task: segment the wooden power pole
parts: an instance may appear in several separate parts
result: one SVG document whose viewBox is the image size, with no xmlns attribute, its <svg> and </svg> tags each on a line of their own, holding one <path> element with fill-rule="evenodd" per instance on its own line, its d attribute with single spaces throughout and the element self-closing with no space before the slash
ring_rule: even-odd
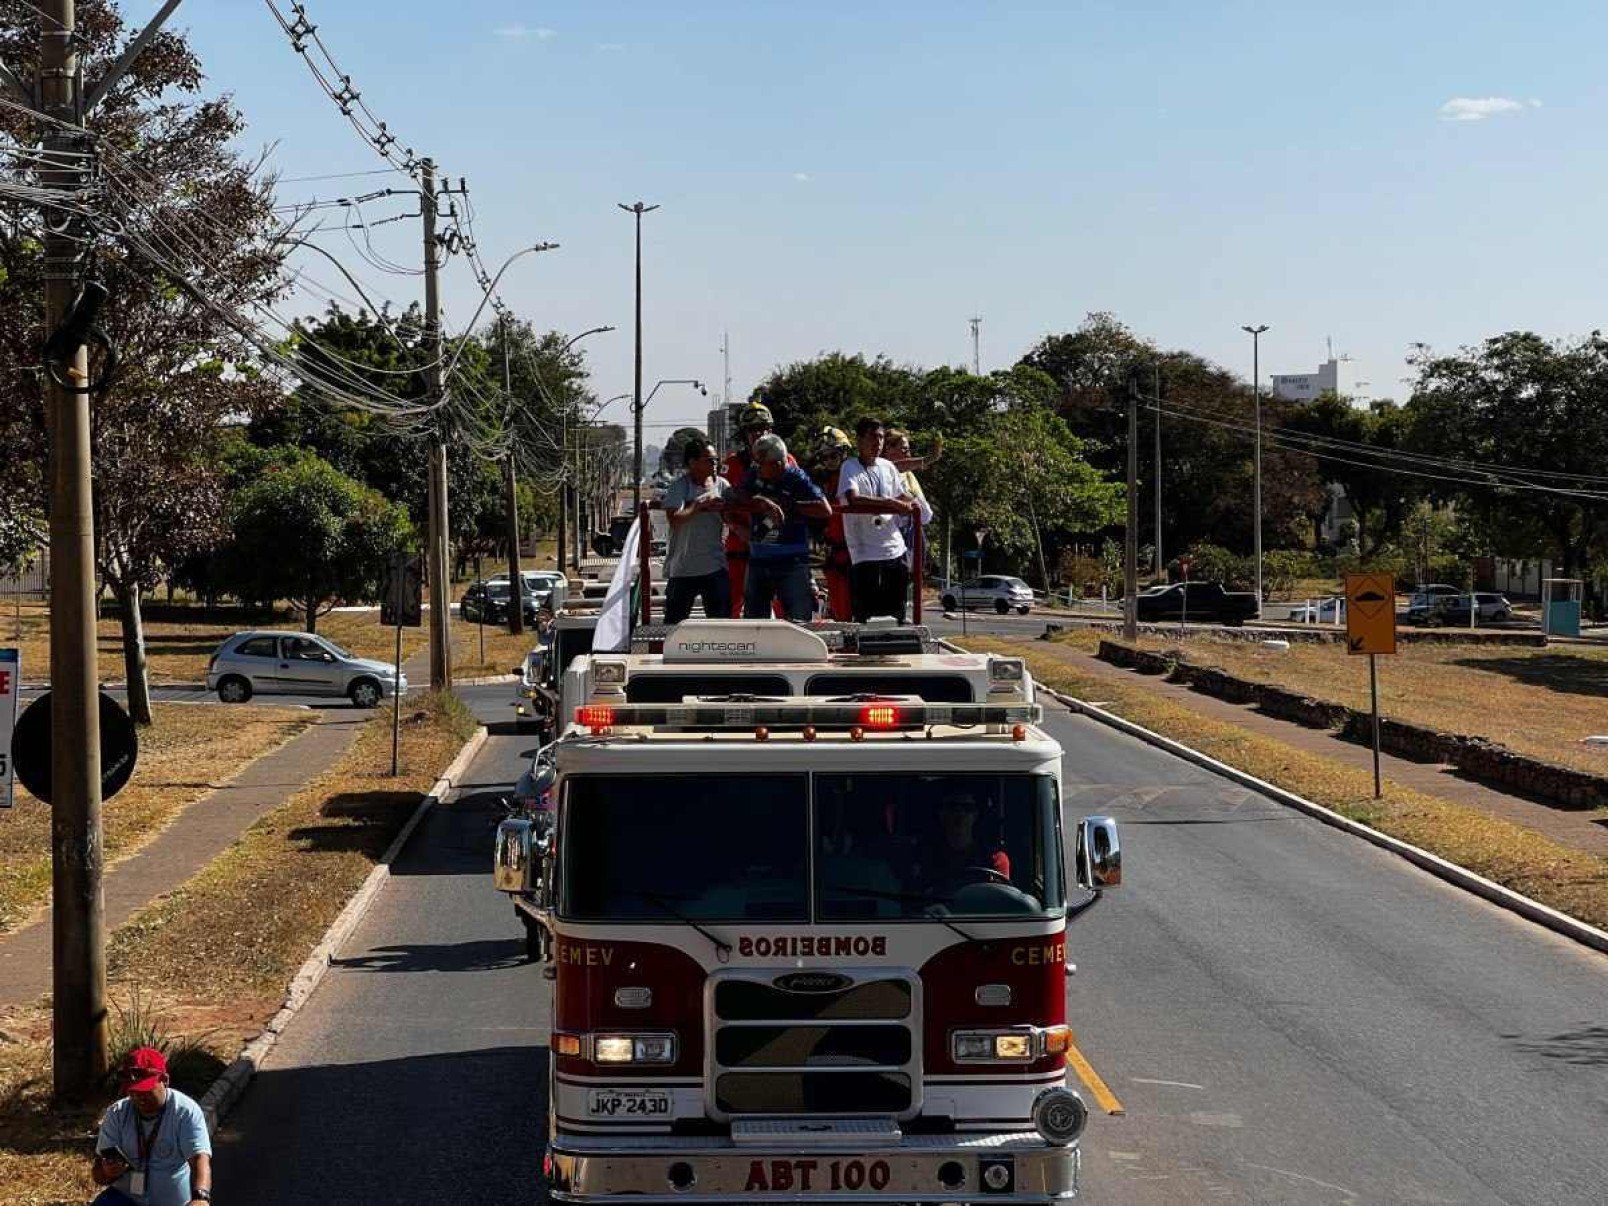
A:
<svg viewBox="0 0 1608 1206">
<path fill-rule="evenodd" d="M 1125 600 L 1123 632 L 1126 640 L 1133 643 L 1137 637 L 1138 479 L 1138 413 L 1140 390 L 1136 369 L 1130 373 L 1127 385 L 1128 417 L 1126 517 L 1124 568 Z"/>
</svg>

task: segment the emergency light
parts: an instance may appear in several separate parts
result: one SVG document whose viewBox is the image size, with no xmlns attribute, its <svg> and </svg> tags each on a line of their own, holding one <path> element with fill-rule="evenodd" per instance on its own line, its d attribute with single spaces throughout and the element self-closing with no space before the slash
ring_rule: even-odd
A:
<svg viewBox="0 0 1608 1206">
<path fill-rule="evenodd" d="M 751 730 L 762 726 L 772 731 L 802 730 L 847 732 L 852 729 L 884 731 L 942 726 L 1024 726 L 1039 723 L 1043 709 L 1037 704 L 930 703 L 913 698 L 881 702 L 812 700 L 727 703 L 715 698 L 677 704 L 588 704 L 575 708 L 574 723 L 597 734 L 616 728 L 631 727 L 712 730 Z"/>
</svg>

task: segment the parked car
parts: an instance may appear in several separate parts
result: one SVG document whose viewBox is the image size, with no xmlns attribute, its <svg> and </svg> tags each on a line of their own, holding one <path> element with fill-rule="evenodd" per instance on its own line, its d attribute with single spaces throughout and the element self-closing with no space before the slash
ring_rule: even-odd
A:
<svg viewBox="0 0 1608 1206">
<path fill-rule="evenodd" d="M 255 693 L 299 694 L 349 698 L 357 707 L 373 708 L 389 695 L 406 692 L 408 686 L 405 674 L 399 680 L 392 664 L 356 657 L 327 638 L 313 634 L 275 631 L 249 631 L 235 634 L 224 641 L 208 663 L 207 687 L 226 703 L 246 702 Z"/>
<path fill-rule="evenodd" d="M 1428 625 L 1468 626 L 1470 622 L 1470 597 L 1467 593 L 1453 596 L 1437 596 L 1429 606 L 1409 609 L 1408 618 L 1410 622 Z M 1473 596 L 1477 610 L 1477 622 L 1502 622 L 1512 618 L 1512 605 L 1503 594 L 1492 592 L 1476 592 Z"/>
<path fill-rule="evenodd" d="M 1237 626 L 1260 616 L 1260 604 L 1254 592 L 1228 592 L 1220 582 L 1199 581 L 1174 583 L 1150 588 L 1137 595 L 1137 618 L 1141 621 L 1196 620 Z"/>
<path fill-rule="evenodd" d="M 549 605 L 556 610 L 564 605 L 568 598 L 569 582 L 568 575 L 558 570 L 520 570 L 525 594 L 550 594 Z M 493 575 L 484 580 L 489 584 L 507 584 L 509 577 L 505 571 Z"/>
<path fill-rule="evenodd" d="M 1428 611 L 1439 599 L 1455 597 L 1464 593 L 1460 588 L 1445 584 L 1421 584 L 1414 589 L 1409 599 L 1408 608 L 1409 619 L 1414 611 Z"/>
<path fill-rule="evenodd" d="M 501 582 L 489 581 L 471 585 L 460 600 L 460 617 L 471 622 L 502 623 L 507 621 L 512 601 L 512 592 L 506 577 Z M 522 591 L 523 614 L 526 620 L 533 623 L 539 611 L 548 605 L 549 596 L 547 592 L 528 591 Z"/>
<path fill-rule="evenodd" d="M 1033 590 L 1021 578 L 996 575 L 987 575 L 948 586 L 941 595 L 941 607 L 946 611 L 969 610 L 991 610 L 1003 615 L 1013 610 L 1025 616 L 1032 608 L 1034 600 Z"/>
</svg>

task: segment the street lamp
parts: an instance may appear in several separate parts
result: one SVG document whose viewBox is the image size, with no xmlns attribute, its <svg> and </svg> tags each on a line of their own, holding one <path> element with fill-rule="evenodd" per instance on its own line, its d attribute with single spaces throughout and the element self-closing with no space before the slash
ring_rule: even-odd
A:
<svg viewBox="0 0 1608 1206">
<path fill-rule="evenodd" d="M 639 512 L 641 499 L 642 458 L 642 413 L 644 405 L 642 398 L 642 264 L 641 221 L 643 214 L 658 209 L 658 205 L 649 206 L 638 200 L 632 205 L 618 203 L 619 208 L 635 216 L 635 335 L 634 380 L 635 412 L 634 434 L 635 442 L 633 488 L 633 516 Z"/>
<path fill-rule="evenodd" d="M 641 477 L 643 468 L 641 444 L 642 434 L 642 416 L 653 397 L 661 387 L 667 384 L 686 384 L 698 389 L 702 395 L 707 396 L 707 388 L 699 379 L 660 379 L 646 397 L 636 408 L 635 424 L 637 443 L 635 455 L 635 464 L 636 480 L 634 488 L 634 496 L 636 500 L 636 513 L 640 513 L 640 497 Z"/>
<path fill-rule="evenodd" d="M 1243 325 L 1242 330 L 1251 335 L 1253 340 L 1253 392 L 1255 411 L 1254 476 L 1253 495 L 1254 531 L 1255 584 L 1259 616 L 1263 598 L 1262 509 L 1261 495 L 1262 479 L 1261 457 L 1262 437 L 1261 407 L 1259 385 L 1259 336 L 1270 329 L 1266 324 L 1255 326 Z"/>
<path fill-rule="evenodd" d="M 579 514 L 579 483 L 572 485 L 569 479 L 568 442 L 569 412 L 567 408 L 561 412 L 561 446 L 559 491 L 560 513 L 557 547 L 557 568 L 562 573 L 566 562 L 565 534 L 571 519 L 571 496 L 574 496 L 574 541 L 569 558 L 578 570 L 582 532 Z M 611 332 L 617 329 L 610 324 L 588 329 L 570 338 L 559 348 L 557 356 L 561 357 L 578 342 L 592 335 Z"/>
</svg>

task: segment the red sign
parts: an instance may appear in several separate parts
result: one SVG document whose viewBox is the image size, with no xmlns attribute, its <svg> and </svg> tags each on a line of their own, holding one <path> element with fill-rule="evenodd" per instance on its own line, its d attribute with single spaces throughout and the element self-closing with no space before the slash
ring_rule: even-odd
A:
<svg viewBox="0 0 1608 1206">
<path fill-rule="evenodd" d="M 14 769 L 11 754 L 12 736 L 15 722 L 20 671 L 20 652 L 16 649 L 0 649 L 0 808 L 10 808 L 13 804 Z"/>
</svg>

